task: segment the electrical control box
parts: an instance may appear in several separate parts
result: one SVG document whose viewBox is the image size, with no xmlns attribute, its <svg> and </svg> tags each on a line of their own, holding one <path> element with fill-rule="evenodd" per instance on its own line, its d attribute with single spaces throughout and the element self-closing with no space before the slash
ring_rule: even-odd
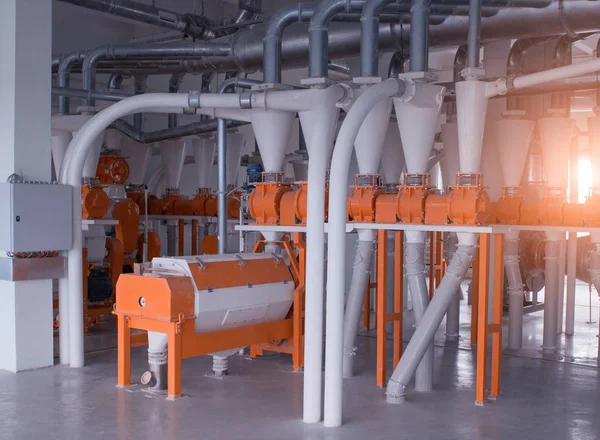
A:
<svg viewBox="0 0 600 440">
<path fill-rule="evenodd" d="M 73 215 L 73 187 L 68 185 L 44 183 L 18 183 L 6 182 L 0 184 L 0 247 L 0 251 L 13 252 L 31 252 L 68 250 L 72 247 L 73 237 L 72 219 Z"/>
</svg>

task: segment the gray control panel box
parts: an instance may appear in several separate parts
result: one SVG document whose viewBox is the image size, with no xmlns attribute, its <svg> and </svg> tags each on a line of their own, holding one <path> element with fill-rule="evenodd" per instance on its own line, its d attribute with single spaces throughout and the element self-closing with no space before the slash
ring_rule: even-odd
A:
<svg viewBox="0 0 600 440">
<path fill-rule="evenodd" d="M 0 251 L 15 252 L 58 251 L 71 249 L 73 240 L 72 220 L 73 206 L 73 187 L 66 185 L 42 183 L 7 183 L 0 183 Z"/>
</svg>

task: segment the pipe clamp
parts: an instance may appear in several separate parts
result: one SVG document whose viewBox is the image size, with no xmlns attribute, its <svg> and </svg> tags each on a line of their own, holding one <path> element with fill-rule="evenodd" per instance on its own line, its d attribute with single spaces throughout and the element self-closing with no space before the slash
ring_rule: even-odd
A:
<svg viewBox="0 0 600 440">
<path fill-rule="evenodd" d="M 188 104 L 189 108 L 191 108 L 196 109 L 201 107 L 200 103 L 200 99 L 201 93 L 199 90 L 193 90 L 195 91 L 190 91 L 188 97 Z"/>
</svg>

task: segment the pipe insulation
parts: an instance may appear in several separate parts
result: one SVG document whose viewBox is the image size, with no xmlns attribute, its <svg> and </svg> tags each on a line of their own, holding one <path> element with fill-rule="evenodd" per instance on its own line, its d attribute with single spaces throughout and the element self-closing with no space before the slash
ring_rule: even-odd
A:
<svg viewBox="0 0 600 440">
<path fill-rule="evenodd" d="M 466 245 L 459 243 L 458 247 L 436 292 L 421 320 L 421 324 L 417 327 L 387 385 L 386 395 L 388 403 L 404 403 L 408 385 L 425 353 L 428 349 L 450 303 L 473 260 L 477 247 L 473 245 Z"/>
<path fill-rule="evenodd" d="M 365 291 L 370 279 L 373 260 L 376 248 L 375 231 L 359 231 L 359 239 L 356 244 L 356 250 L 350 287 L 348 294 L 346 310 L 344 316 L 344 338 L 343 378 L 348 378 L 353 376 L 353 372 L 354 360 L 356 356 L 356 341 L 364 299 Z M 365 237 L 365 233 L 369 233 L 370 237 Z"/>
<path fill-rule="evenodd" d="M 421 237 L 415 237 L 407 236 L 407 241 L 405 245 L 404 264 L 405 276 L 407 280 L 411 296 L 415 318 L 415 322 L 417 329 L 421 324 L 424 314 L 429 304 L 428 288 L 426 283 L 425 256 L 425 252 L 424 233 L 420 233 Z M 433 343 L 431 343 L 427 349 L 416 370 L 415 385 L 416 390 L 422 392 L 430 392 L 433 388 Z"/>
<path fill-rule="evenodd" d="M 325 426 L 332 427 L 340 426 L 342 421 L 343 334 L 345 283 L 344 277 L 345 269 L 346 204 L 348 173 L 354 144 L 362 123 L 373 107 L 383 100 L 398 95 L 404 94 L 406 87 L 404 81 L 396 79 L 388 79 L 365 90 L 354 103 L 343 122 L 335 144 L 330 173 L 329 216 L 327 290 L 327 301 L 325 382 L 324 421 Z M 307 279 L 311 279 L 307 272 Z"/>
</svg>

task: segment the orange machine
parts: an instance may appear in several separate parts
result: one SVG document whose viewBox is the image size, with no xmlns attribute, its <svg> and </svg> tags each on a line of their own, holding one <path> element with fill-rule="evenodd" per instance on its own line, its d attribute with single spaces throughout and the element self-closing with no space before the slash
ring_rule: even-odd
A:
<svg viewBox="0 0 600 440">
<path fill-rule="evenodd" d="M 100 183 L 106 185 L 111 184 L 124 185 L 128 178 L 130 173 L 130 168 L 125 158 L 117 155 L 101 155 L 99 161 L 97 168 L 96 175 Z"/>
<path fill-rule="evenodd" d="M 249 199 L 248 204 L 249 213 L 255 220 L 257 224 L 278 224 L 280 217 L 280 205 L 283 195 L 288 192 L 292 191 L 291 185 L 284 182 L 284 178 L 282 173 L 262 173 L 262 182 L 255 183 L 255 188 L 252 192 Z"/>
<path fill-rule="evenodd" d="M 82 185 L 81 193 L 82 195 L 82 218 L 85 220 L 99 219 L 103 218 L 109 208 L 110 202 L 109 197 L 101 187 L 90 182 L 90 183 Z"/>
<path fill-rule="evenodd" d="M 483 183 L 483 175 L 475 173 L 457 173 L 456 178 L 455 185 L 449 188 L 448 203 L 448 216 L 453 224 L 471 225 L 487 224 L 491 213 L 490 199 Z"/>
<path fill-rule="evenodd" d="M 374 222 L 376 215 L 376 200 L 383 192 L 383 188 L 381 182 L 381 176 L 373 174 L 356 174 L 352 190 L 347 199 L 347 212 L 350 219 L 357 222 Z"/>
<path fill-rule="evenodd" d="M 130 371 L 130 329 L 137 329 L 166 334 L 168 338 L 167 373 L 168 399 L 174 399 L 181 396 L 181 363 L 183 359 L 212 353 L 237 350 L 241 347 L 277 340 L 284 340 L 293 336 L 293 319 L 285 318 L 293 301 L 293 277 L 283 259 L 264 254 L 231 254 L 199 257 L 167 258 L 157 258 L 151 264 L 139 266 L 137 275 L 127 274 L 121 276 L 117 284 L 117 299 L 114 312 L 118 320 L 118 385 L 122 387 L 131 384 Z M 148 349 L 167 350 L 162 341 L 152 342 Z"/>
</svg>

